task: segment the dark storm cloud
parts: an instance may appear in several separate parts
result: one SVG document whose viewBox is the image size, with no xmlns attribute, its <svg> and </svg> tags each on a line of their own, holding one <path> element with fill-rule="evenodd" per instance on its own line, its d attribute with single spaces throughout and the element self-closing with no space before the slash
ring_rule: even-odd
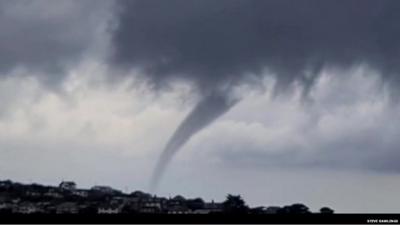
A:
<svg viewBox="0 0 400 225">
<path fill-rule="evenodd" d="M 299 1 L 287 0 L 163 0 L 120 0 L 119 25 L 113 36 L 114 53 L 112 59 L 114 65 L 130 68 L 137 68 L 145 70 L 153 84 L 160 86 L 173 79 L 183 79 L 194 83 L 201 88 L 229 83 L 234 84 L 246 78 L 245 73 L 257 74 L 266 67 L 276 73 L 279 87 L 289 84 L 296 80 L 302 82 L 307 90 L 312 85 L 314 80 L 322 66 L 346 67 L 360 63 L 366 63 L 382 72 L 384 79 L 395 85 L 399 84 L 400 28 L 400 2 L 396 0 L 348 0 L 344 1 L 328 0 L 303 0 Z"/>
<path fill-rule="evenodd" d="M 5 74 L 9 71 L 19 66 L 26 68 L 31 72 L 44 72 L 50 74 L 49 77 L 54 76 L 60 72 L 67 65 L 73 62 L 78 62 L 83 54 L 89 47 L 94 38 L 94 35 L 102 15 L 101 12 L 105 5 L 105 1 L 93 1 L 89 0 L 79 1 L 73 0 L 61 1 L 41 0 L 33 1 L 17 0 L 15 1 L 0 1 L 0 74 Z"/>
<path fill-rule="evenodd" d="M 400 2 L 396 0 L 349 0 L 343 1 L 329 0 L 325 1 L 317 0 L 217 0 L 123 0 L 118 2 L 117 26 L 113 32 L 112 41 L 113 51 L 111 55 L 111 64 L 117 68 L 142 70 L 148 80 L 158 89 L 177 79 L 188 81 L 203 94 L 203 102 L 207 102 L 216 90 L 220 92 L 222 86 L 225 93 L 222 97 L 227 99 L 230 94 L 229 88 L 246 81 L 251 75 L 261 76 L 263 70 L 267 69 L 275 74 L 277 79 L 275 90 L 279 92 L 286 91 L 289 85 L 296 81 L 302 84 L 304 95 L 308 92 L 323 68 L 336 68 L 345 69 L 363 63 L 379 71 L 382 79 L 396 89 L 400 83 L 399 73 L 400 39 Z M 161 159 L 157 167 L 165 167 L 172 155 L 200 130 L 186 134 L 180 145 L 170 151 L 167 144 L 163 154 L 169 156 Z M 194 109 L 183 122 L 200 127 L 205 127 L 195 115 L 200 114 Z M 177 141 L 179 127 L 169 142 L 173 143 Z M 216 117 L 220 116 L 230 108 L 224 108 Z M 160 178 L 156 169 L 154 177 Z"/>
</svg>

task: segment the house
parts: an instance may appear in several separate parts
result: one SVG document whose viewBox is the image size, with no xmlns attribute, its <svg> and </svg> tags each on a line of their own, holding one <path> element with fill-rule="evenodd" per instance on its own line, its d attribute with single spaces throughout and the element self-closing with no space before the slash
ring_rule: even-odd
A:
<svg viewBox="0 0 400 225">
<path fill-rule="evenodd" d="M 10 188 L 13 184 L 13 182 L 9 180 L 3 180 L 5 181 L 0 181 L 0 188 L 6 188 L 4 189 Z"/>
<path fill-rule="evenodd" d="M 205 203 L 204 205 L 204 209 L 209 210 L 210 213 L 219 213 L 223 211 L 223 207 L 222 203 L 216 203 L 213 201 L 210 203 Z"/>
<path fill-rule="evenodd" d="M 121 213 L 122 209 L 122 206 L 124 205 L 104 205 L 99 207 L 98 206 L 97 213 L 100 214 L 116 214 Z"/>
<path fill-rule="evenodd" d="M 72 193 L 73 195 L 78 196 L 83 198 L 87 198 L 88 196 L 88 191 L 86 190 L 73 190 Z"/>
<path fill-rule="evenodd" d="M 56 207 L 56 213 L 59 214 L 77 214 L 79 211 L 79 209 L 76 203 L 70 202 L 66 202 L 61 204 Z"/>
<path fill-rule="evenodd" d="M 171 199 L 168 199 L 167 203 L 168 207 L 178 206 L 182 206 L 185 205 L 186 201 L 183 197 L 178 195 Z"/>
<path fill-rule="evenodd" d="M 0 203 L 0 210 L 3 209 L 8 208 L 9 204 L 7 203 Z"/>
<path fill-rule="evenodd" d="M 141 199 L 136 197 L 129 197 L 125 203 L 124 201 L 125 208 L 129 210 L 127 211 L 131 211 L 138 212 L 142 205 Z"/>
<path fill-rule="evenodd" d="M 209 209 L 197 209 L 192 211 L 191 210 L 191 214 L 210 214 L 211 212 L 211 210 Z"/>
<path fill-rule="evenodd" d="M 11 210 L 13 205 L 14 204 L 8 203 L 3 202 L 1 203 L 0 204 L 0 211 L 4 211 Z"/>
<path fill-rule="evenodd" d="M 133 192 L 129 195 L 131 198 L 144 199 L 150 199 L 152 196 L 149 194 L 145 193 L 141 191 L 137 191 Z"/>
<path fill-rule="evenodd" d="M 76 185 L 75 182 L 69 181 L 62 181 L 59 186 L 60 189 L 65 190 L 72 191 L 76 189 Z"/>
<path fill-rule="evenodd" d="M 41 196 L 41 193 L 33 190 L 34 191 L 31 190 L 29 191 L 28 191 L 24 194 L 27 196 L 33 197 L 37 197 Z"/>
<path fill-rule="evenodd" d="M 0 193 L 0 203 L 9 202 L 11 199 L 12 201 L 12 196 L 10 194 L 6 193 Z"/>
<path fill-rule="evenodd" d="M 168 207 L 167 212 L 169 214 L 190 214 L 191 212 L 191 210 L 184 206 L 179 205 L 175 205 L 177 206 Z"/>
<path fill-rule="evenodd" d="M 54 214 L 57 212 L 57 207 L 55 205 L 51 204 L 43 206 L 44 211 L 47 213 Z"/>
<path fill-rule="evenodd" d="M 151 200 L 143 202 L 141 207 L 140 212 L 145 213 L 160 213 L 162 210 L 161 202 L 160 202 L 156 200 Z"/>
<path fill-rule="evenodd" d="M 250 208 L 249 211 L 250 214 L 254 214 L 258 215 L 262 214 L 266 214 L 266 208 L 263 206 L 257 206 L 259 207 Z"/>
<path fill-rule="evenodd" d="M 117 214 L 121 213 L 121 209 L 119 208 L 98 208 L 98 209 L 97 213 L 100 214 Z"/>
<path fill-rule="evenodd" d="M 161 199 L 157 198 L 150 198 L 152 199 L 148 199 L 144 201 L 143 200 L 143 205 L 146 207 L 152 207 L 156 208 L 161 209 L 162 205 Z"/>
<path fill-rule="evenodd" d="M 139 211 L 141 213 L 147 214 L 151 214 L 160 213 L 159 209 L 155 207 L 148 207 L 144 206 L 140 208 Z"/>
<path fill-rule="evenodd" d="M 85 202 L 78 204 L 78 212 L 81 214 L 93 214 L 97 213 L 97 207 L 95 203 Z"/>
<path fill-rule="evenodd" d="M 186 214 L 190 213 L 191 210 L 187 207 L 186 201 L 183 197 L 178 195 L 171 199 L 168 199 L 167 204 L 167 213 L 170 214 Z"/>
<path fill-rule="evenodd" d="M 20 198 L 14 198 L 16 199 L 12 199 L 11 202 L 14 204 L 18 204 L 22 201 L 21 200 Z"/>
<path fill-rule="evenodd" d="M 62 198 L 63 196 L 58 190 L 54 188 L 50 188 L 45 194 L 44 192 L 44 196 L 54 198 Z"/>
<path fill-rule="evenodd" d="M 52 206 L 52 203 L 48 201 L 44 201 L 42 202 L 38 202 L 37 201 L 36 206 L 42 209 L 45 209 L 49 207 L 50 206 Z"/>
<path fill-rule="evenodd" d="M 31 203 L 23 203 L 19 205 L 15 205 L 12 210 L 13 213 L 24 214 L 28 214 L 37 213 L 41 212 L 40 208 L 39 208 L 35 205 Z"/>
<path fill-rule="evenodd" d="M 108 186 L 94 186 L 90 189 L 93 191 L 102 192 L 100 193 L 107 194 L 112 194 L 116 192 L 118 192 L 118 191 Z"/>
<path fill-rule="evenodd" d="M 114 205 L 120 205 L 124 206 L 128 204 L 130 204 L 136 199 L 132 199 L 128 196 L 114 196 L 109 200 L 109 204 Z"/>
<path fill-rule="evenodd" d="M 197 198 L 193 199 L 190 199 L 186 200 L 186 204 L 190 210 L 194 211 L 200 209 L 204 209 L 205 203 L 201 198 Z"/>
<path fill-rule="evenodd" d="M 269 206 L 271 207 L 267 207 L 265 211 L 266 214 L 277 214 L 281 209 L 281 207 L 275 206 Z"/>
</svg>

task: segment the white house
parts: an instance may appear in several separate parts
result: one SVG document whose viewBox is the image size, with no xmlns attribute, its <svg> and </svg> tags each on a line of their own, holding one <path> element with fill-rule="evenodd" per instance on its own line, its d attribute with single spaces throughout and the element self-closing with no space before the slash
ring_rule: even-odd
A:
<svg viewBox="0 0 400 225">
<path fill-rule="evenodd" d="M 116 214 L 121 213 L 121 207 L 104 206 L 103 207 L 99 207 L 97 211 L 98 214 Z"/>
<path fill-rule="evenodd" d="M 72 191 L 76 189 L 76 185 L 75 182 L 69 181 L 62 181 L 59 186 L 59 188 L 64 189 L 62 190 L 67 190 Z"/>
</svg>

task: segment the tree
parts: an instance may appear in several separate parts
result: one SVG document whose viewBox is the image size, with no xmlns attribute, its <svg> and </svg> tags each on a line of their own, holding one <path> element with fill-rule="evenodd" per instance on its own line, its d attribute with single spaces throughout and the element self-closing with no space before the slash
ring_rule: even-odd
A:
<svg viewBox="0 0 400 225">
<path fill-rule="evenodd" d="M 309 210 L 309 208 L 303 204 L 298 203 L 288 206 L 284 206 L 282 209 L 278 210 L 278 213 L 281 214 L 305 214 L 312 213 Z"/>
<path fill-rule="evenodd" d="M 266 214 L 266 210 L 265 207 L 260 206 L 260 207 L 251 208 L 250 211 L 249 209 L 250 214 L 259 214 L 257 215 L 262 214 Z"/>
<path fill-rule="evenodd" d="M 203 209 L 205 204 L 204 200 L 200 198 L 194 198 L 196 199 L 192 199 L 186 200 L 186 203 L 189 209 L 194 210 L 199 209 Z"/>
<path fill-rule="evenodd" d="M 320 213 L 323 214 L 333 214 L 334 212 L 334 210 L 328 207 L 323 207 L 320 209 Z"/>
<path fill-rule="evenodd" d="M 245 202 L 240 195 L 234 195 L 228 194 L 226 199 L 223 203 L 223 209 L 225 213 L 247 213 L 248 211 L 248 207 L 245 203 Z"/>
</svg>

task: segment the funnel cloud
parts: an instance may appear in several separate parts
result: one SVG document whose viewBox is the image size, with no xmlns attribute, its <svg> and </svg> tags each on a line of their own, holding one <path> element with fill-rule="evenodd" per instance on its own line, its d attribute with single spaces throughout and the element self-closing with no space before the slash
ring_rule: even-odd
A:
<svg viewBox="0 0 400 225">
<path fill-rule="evenodd" d="M 298 200 L 314 208 L 326 203 L 344 213 L 370 212 L 395 213 L 399 211 L 400 167 L 400 136 L 400 0 L 124 0 L 0 0 L 0 178 L 25 182 L 37 182 L 54 185 L 59 183 L 60 176 L 88 188 L 100 182 L 126 190 L 147 190 L 153 173 L 152 183 L 153 191 L 160 184 L 155 195 L 179 194 L 217 200 L 227 193 L 240 193 L 253 205 L 284 204 Z M 182 123 L 176 125 L 176 119 L 182 117 L 182 102 L 193 103 Z M 182 150 L 187 150 L 185 157 L 191 164 L 173 159 Z M 173 167 L 174 173 L 162 179 Z"/>
<path fill-rule="evenodd" d="M 179 126 L 170 139 L 164 149 L 161 155 L 154 171 L 150 186 L 150 189 L 154 191 L 157 187 L 160 180 L 164 172 L 172 158 L 175 154 L 185 143 L 189 141 L 191 137 L 204 128 L 209 125 L 226 112 L 233 106 L 237 103 L 237 100 L 227 98 L 227 96 L 215 93 L 210 95 L 203 98 L 189 114 Z"/>
<path fill-rule="evenodd" d="M 127 0 L 118 2 L 118 26 L 114 29 L 112 38 L 113 50 L 110 60 L 112 66 L 128 70 L 134 68 L 140 70 L 156 90 L 166 87 L 172 81 L 181 80 L 191 83 L 194 89 L 205 96 L 203 101 L 199 104 L 180 126 L 167 145 L 162 155 L 153 180 L 154 185 L 174 153 L 193 135 L 226 111 L 230 106 L 223 104 L 214 104 L 219 101 L 224 102 L 228 95 L 215 98 L 206 95 L 223 86 L 231 87 L 246 82 L 251 77 L 263 78 L 266 71 L 276 79 L 275 89 L 277 93 L 287 91 L 288 87 L 295 82 L 300 84 L 306 96 L 324 68 L 349 69 L 360 64 L 364 64 L 378 71 L 381 79 L 390 89 L 392 96 L 397 96 L 400 82 L 399 74 L 400 44 L 400 2 L 396 0 L 358 0 L 336 1 L 304 0 L 300 1 L 284 0 L 172 0 Z"/>
</svg>

